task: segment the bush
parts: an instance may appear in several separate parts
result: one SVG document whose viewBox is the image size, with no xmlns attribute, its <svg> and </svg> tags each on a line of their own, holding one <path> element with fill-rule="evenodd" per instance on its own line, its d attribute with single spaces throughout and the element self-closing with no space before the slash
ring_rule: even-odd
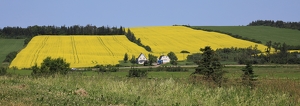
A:
<svg viewBox="0 0 300 106">
<path fill-rule="evenodd" d="M 0 68 L 0 74 L 1 76 L 6 74 L 7 72 L 7 68 L 2 66 Z"/>
<path fill-rule="evenodd" d="M 132 67 L 129 71 L 129 72 L 127 76 L 128 77 L 147 77 L 148 71 L 147 70 L 143 70 Z"/>
<path fill-rule="evenodd" d="M 50 75 L 59 74 L 65 75 L 71 70 L 70 67 L 70 63 L 67 63 L 64 59 L 60 58 L 56 58 L 52 59 L 51 57 L 46 57 L 48 58 L 45 58 L 41 64 L 41 67 L 38 67 L 36 63 L 35 66 L 32 67 L 33 72 L 31 74 L 34 76 L 46 76 Z"/>
<path fill-rule="evenodd" d="M 181 66 L 160 66 L 156 68 L 156 71 L 161 71 L 174 72 L 187 72 L 188 70 L 188 69 L 180 67 Z"/>
<path fill-rule="evenodd" d="M 188 70 L 179 66 L 168 66 L 170 67 L 165 67 L 166 69 L 166 71 L 171 72 L 184 72 L 188 71 Z"/>
<path fill-rule="evenodd" d="M 106 65 L 98 65 L 94 66 L 94 68 L 98 68 L 98 72 L 115 72 L 119 71 L 119 68 L 117 66 L 111 65 L 110 64 L 108 65 L 104 66 Z"/>
<path fill-rule="evenodd" d="M 12 60 L 16 57 L 17 53 L 18 52 L 14 51 L 12 52 L 11 52 L 8 54 L 3 62 L 10 62 L 8 63 L 12 62 Z"/>
</svg>

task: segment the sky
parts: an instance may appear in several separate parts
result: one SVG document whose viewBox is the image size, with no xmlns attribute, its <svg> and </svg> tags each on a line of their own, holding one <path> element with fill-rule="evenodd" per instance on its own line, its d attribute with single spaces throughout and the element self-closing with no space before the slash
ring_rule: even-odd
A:
<svg viewBox="0 0 300 106">
<path fill-rule="evenodd" d="M 64 26 L 80 25 L 84 26 L 88 24 L 99 26 L 118 26 L 129 27 L 152 26 L 169 26 L 177 24 L 178 25 L 205 26 L 231 26 L 246 25 L 255 20 L 279 20 L 293 22 L 300 22 L 300 0 L 1 0 L 0 7 L 0 28 L 8 26 L 17 26 L 24 27 L 36 25 L 52 25 L 59 26 L 66 25 Z"/>
</svg>

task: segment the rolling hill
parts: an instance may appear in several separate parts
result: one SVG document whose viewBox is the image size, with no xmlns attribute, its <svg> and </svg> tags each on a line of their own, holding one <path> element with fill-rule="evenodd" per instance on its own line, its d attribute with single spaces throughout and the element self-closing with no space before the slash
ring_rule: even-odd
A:
<svg viewBox="0 0 300 106">
<path fill-rule="evenodd" d="M 123 35 L 90 36 L 86 35 L 61 35 L 57 36 L 51 35 L 42 35 L 34 37 L 29 43 L 26 48 L 21 51 L 13 61 L 9 67 L 15 66 L 19 68 L 28 68 L 34 65 L 35 63 L 40 64 L 45 57 L 50 56 L 54 58 L 61 57 L 65 58 L 67 62 L 71 63 L 71 67 L 91 67 L 100 64 L 118 64 L 123 58 L 125 53 L 128 53 L 130 59 L 132 55 L 138 56 L 141 53 L 147 54 L 151 53 L 157 56 L 164 54 L 165 55 L 172 51 L 176 54 L 179 60 L 184 60 L 187 54 L 182 54 L 180 53 L 183 49 L 192 53 L 196 53 L 200 52 L 200 48 L 204 48 L 206 46 L 210 46 L 214 49 L 221 48 L 228 48 L 233 47 L 244 48 L 257 46 L 259 50 L 263 51 L 267 48 L 264 44 L 259 44 L 244 40 L 234 38 L 228 35 L 215 32 L 209 32 L 190 28 L 182 26 L 153 26 L 149 27 L 134 27 L 129 29 L 135 34 L 135 38 L 140 38 L 142 44 L 151 46 L 152 52 L 148 52 L 143 48 L 131 42 Z M 274 27 L 249 27 L 238 26 L 234 27 L 214 27 L 217 28 L 225 29 L 233 33 L 238 33 L 242 36 L 258 39 L 262 41 L 268 41 L 268 39 L 276 41 L 290 42 L 287 44 L 293 44 L 297 45 L 298 37 L 298 32 L 293 30 L 273 28 Z M 5 45 L 14 45 L 7 41 L 6 41 Z M 1 56 L 5 56 L 9 53 L 2 53 Z M 287 37 L 281 37 L 282 34 L 286 34 Z M 201 28 L 209 29 L 212 27 L 202 27 Z M 272 35 L 277 37 L 269 37 Z M 275 31 L 279 30 L 279 32 Z"/>
<path fill-rule="evenodd" d="M 199 28 L 204 29 L 214 30 L 231 33 L 235 35 L 239 35 L 243 37 L 247 37 L 253 39 L 259 40 L 264 44 L 269 41 L 276 42 L 284 43 L 284 42 L 289 45 L 293 45 L 295 46 L 300 45 L 300 31 L 298 30 L 288 29 L 280 28 L 265 26 L 192 26 L 192 28 L 199 29 Z"/>
<path fill-rule="evenodd" d="M 18 50 L 22 49 L 24 43 L 24 39 L 0 39 L 0 64 L 3 60 L 4 62 L 5 57 L 11 52 L 16 51 L 20 51 Z"/>
<path fill-rule="evenodd" d="M 210 46 L 214 49 L 227 47 L 228 48 L 232 47 L 245 48 L 252 46 L 258 45 L 258 49 L 262 51 L 264 51 L 267 47 L 261 44 L 259 44 L 251 42 L 244 40 L 234 38 L 228 35 L 214 32 L 210 32 L 199 30 L 195 30 L 187 27 L 181 26 L 154 26 L 152 27 L 142 27 L 130 28 L 130 30 L 134 33 L 136 37 L 141 39 L 141 40 L 144 45 L 148 45 L 150 46 L 152 50 L 156 55 L 165 54 L 165 55 L 171 51 L 172 51 L 176 54 L 179 59 L 180 60 L 181 60 L 185 59 L 180 52 L 183 50 L 186 50 L 192 53 L 196 53 L 200 52 L 200 48 L 204 48 L 206 46 Z"/>
</svg>

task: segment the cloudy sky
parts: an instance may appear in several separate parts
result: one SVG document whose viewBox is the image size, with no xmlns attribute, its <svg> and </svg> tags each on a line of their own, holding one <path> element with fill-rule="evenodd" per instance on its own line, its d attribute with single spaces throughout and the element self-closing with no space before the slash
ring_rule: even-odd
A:
<svg viewBox="0 0 300 106">
<path fill-rule="evenodd" d="M 98 26 L 123 26 L 127 27 L 150 26 L 156 26 L 180 24 L 185 24 L 203 26 L 225 26 L 246 25 L 250 22 L 256 20 L 274 20 L 293 21 L 300 22 L 300 0 L 46 0 L 48 1 L 40 0 L 1 0 L 0 7 L 0 28 L 8 26 L 18 26 L 25 27 L 35 25 L 52 25 L 59 26 L 64 25 L 68 26 L 75 25 L 85 25 L 90 24 Z"/>
</svg>

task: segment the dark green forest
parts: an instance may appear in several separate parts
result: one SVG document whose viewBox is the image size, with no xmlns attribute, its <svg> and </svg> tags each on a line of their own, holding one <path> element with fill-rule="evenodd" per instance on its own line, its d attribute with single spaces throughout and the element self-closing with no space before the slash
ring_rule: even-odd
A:
<svg viewBox="0 0 300 106">
<path fill-rule="evenodd" d="M 247 25 L 250 26 L 268 26 L 282 28 L 295 29 L 300 30 L 300 22 L 286 22 L 279 20 L 276 21 L 272 20 L 255 20 L 257 21 L 253 21 Z"/>
<path fill-rule="evenodd" d="M 89 25 L 83 26 L 78 25 L 68 26 L 36 26 L 38 25 L 32 26 L 28 26 L 27 28 L 17 27 L 5 27 L 1 29 L 0 30 L 0 38 L 12 38 L 17 39 L 30 38 L 37 35 L 123 35 L 125 34 L 125 30 L 122 26 L 118 27 L 114 27 L 104 26 L 99 27 L 91 25 L 87 24 Z"/>
</svg>

